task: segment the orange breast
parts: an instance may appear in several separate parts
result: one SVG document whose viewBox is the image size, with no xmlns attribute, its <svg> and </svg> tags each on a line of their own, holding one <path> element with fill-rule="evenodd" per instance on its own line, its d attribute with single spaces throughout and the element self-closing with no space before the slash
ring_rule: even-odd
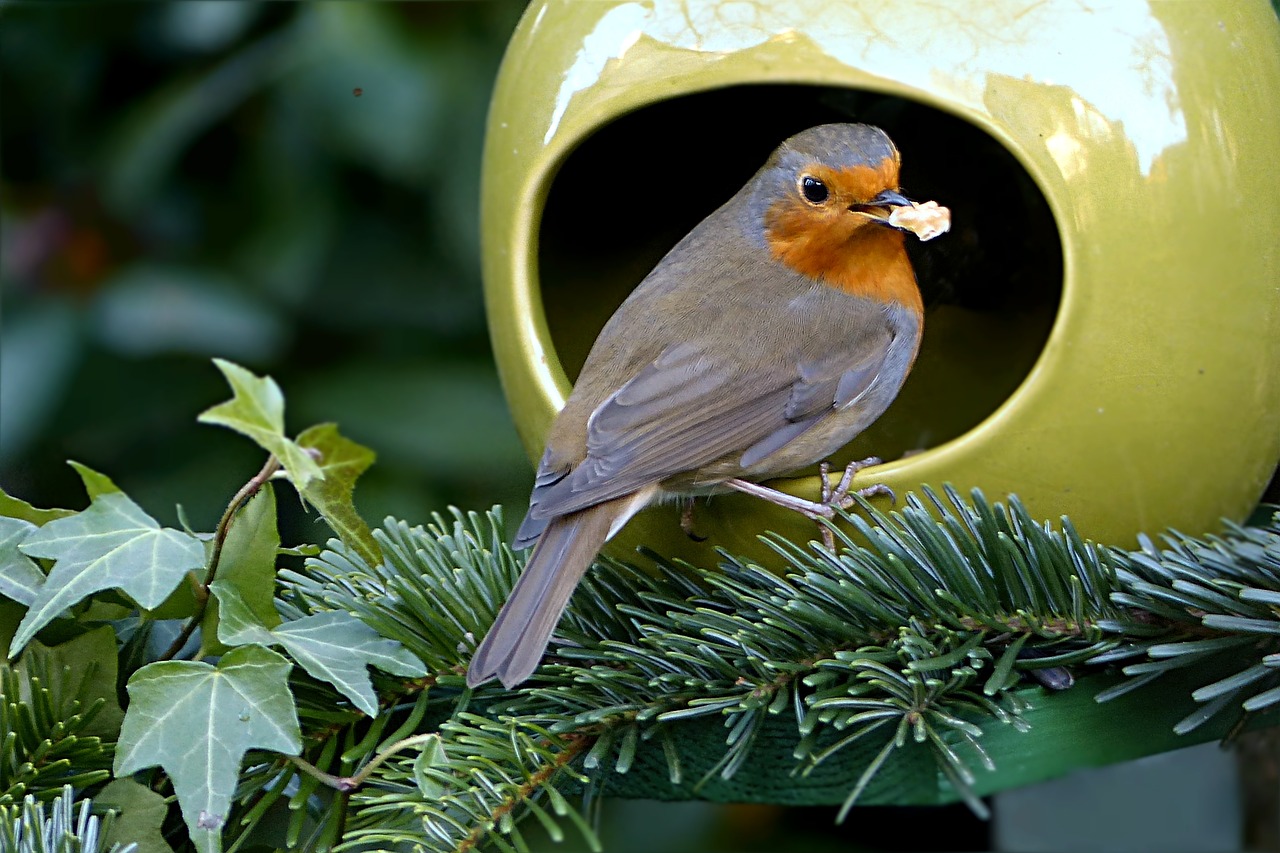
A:
<svg viewBox="0 0 1280 853">
<path fill-rule="evenodd" d="M 793 270 L 843 292 L 884 302 L 905 305 L 921 316 L 923 311 L 921 296 L 904 246 L 902 233 L 842 209 L 817 209 L 784 200 L 771 208 L 766 216 L 766 239 L 774 258 Z"/>
</svg>

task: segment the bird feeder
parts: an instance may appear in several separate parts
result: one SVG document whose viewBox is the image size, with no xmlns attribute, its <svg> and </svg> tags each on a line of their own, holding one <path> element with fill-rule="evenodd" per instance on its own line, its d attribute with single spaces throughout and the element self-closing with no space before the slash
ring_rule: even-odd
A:
<svg viewBox="0 0 1280 853">
<path fill-rule="evenodd" d="M 1085 538 L 1128 547 L 1141 531 L 1202 533 L 1252 510 L 1280 458 L 1280 44 L 1276 15 L 1264 0 L 1185 3 L 1002 1 L 956 7 L 936 2 L 651 2 L 534 0 L 517 29 L 497 81 L 485 147 L 482 217 L 486 298 L 497 361 L 517 426 L 532 460 L 602 324 L 658 259 L 685 233 L 747 181 L 782 138 L 825 121 L 860 121 L 883 127 L 901 149 L 903 192 L 951 207 L 953 231 L 927 244 L 907 240 L 926 301 L 924 342 L 916 368 L 891 410 L 832 462 L 877 455 L 887 462 L 858 475 L 857 486 L 884 483 L 901 495 L 925 484 L 980 488 L 993 499 L 1015 492 L 1036 518 L 1068 516 Z M 1150 692 L 1098 707 L 1090 690 L 1026 691 L 1034 737 L 991 728 L 983 742 L 1002 770 L 977 780 L 980 793 L 1192 742 L 1171 733 L 1189 688 L 1172 677 Z M 810 521 L 747 496 L 725 495 L 698 505 L 694 521 L 701 545 L 681 531 L 675 506 L 647 510 L 613 541 L 615 554 L 639 544 L 710 567 L 716 545 L 740 554 L 768 556 L 756 537 L 767 529 L 801 540 L 816 534 Z M 838 803 L 869 757 L 851 759 L 828 783 L 781 772 L 786 743 L 753 751 L 751 780 L 785 780 L 762 794 L 715 780 L 691 795 L 633 768 L 623 795 Z M 864 802 L 939 802 L 955 797 L 943 779 L 930 788 L 923 765 L 909 785 L 876 781 Z M 811 499 L 819 494 L 816 470 L 771 485 Z M 1223 734 L 1206 725 L 1195 739 Z M 723 729 L 707 733 L 723 749 Z"/>
<path fill-rule="evenodd" d="M 602 324 L 668 248 L 751 177 L 779 141 L 806 127 L 829 121 L 862 121 L 883 127 L 902 150 L 903 191 L 953 209 L 953 232 L 925 245 L 908 240 L 927 305 L 923 346 L 914 372 L 891 410 L 832 462 L 877 455 L 887 462 L 858 475 L 857 486 L 884 483 L 901 495 L 927 483 L 981 488 L 990 498 L 1016 492 L 1036 517 L 1069 517 L 1084 537 L 1129 546 L 1140 531 L 1204 532 L 1253 509 L 1280 457 L 1280 26 L 1266 2 L 1073 4 L 1003 0 L 955 10 L 949 4 L 854 2 L 532 2 L 515 34 L 496 85 L 486 144 L 483 181 L 484 274 L 491 331 L 504 386 L 530 458 L 540 456 L 543 438 Z M 638 544 L 706 564 L 713 545 L 756 555 L 764 529 L 809 539 L 812 523 L 761 501 L 733 494 L 696 508 L 697 544 L 680 530 L 674 506 L 644 512 L 616 541 L 619 552 Z M 819 494 L 816 470 L 770 485 L 811 498 Z"/>
<path fill-rule="evenodd" d="M 1016 492 L 1036 516 L 1069 518 L 1086 537 L 1127 546 L 1139 531 L 1206 531 L 1253 508 L 1280 456 L 1280 249 L 1280 66 L 1276 18 L 1264 2 L 1093 6 L 1008 1 L 956 12 L 944 4 L 665 2 L 532 3 L 515 35 L 496 86 L 486 146 L 483 192 L 484 271 L 492 337 L 515 420 L 532 458 L 604 321 L 671 244 L 745 182 L 782 138 L 813 124 L 852 119 L 882 126 L 902 149 L 904 189 L 953 208 L 954 232 L 911 251 L 929 310 L 918 365 L 895 405 L 834 463 L 874 454 L 888 461 L 859 475 L 858 485 L 882 482 L 900 494 L 927 483 L 980 488 L 992 497 Z M 640 516 L 622 539 L 697 560 L 711 544 L 749 553 L 765 528 L 806 537 L 806 522 L 761 501 L 727 495 L 699 508 L 694 524 L 709 544 L 699 547 L 682 534 L 669 507 Z M 817 477 L 805 474 L 775 486 L 810 497 L 818 493 Z"/>
</svg>

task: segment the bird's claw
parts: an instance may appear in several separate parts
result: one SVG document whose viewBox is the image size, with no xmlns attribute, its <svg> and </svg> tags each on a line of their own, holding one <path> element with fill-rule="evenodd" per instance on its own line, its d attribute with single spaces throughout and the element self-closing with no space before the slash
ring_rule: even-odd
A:
<svg viewBox="0 0 1280 853">
<path fill-rule="evenodd" d="M 892 489 L 883 484 L 876 484 L 857 490 L 851 490 L 852 478 L 862 469 L 883 463 L 880 458 L 872 456 L 848 464 L 833 490 L 829 481 L 830 463 L 825 461 L 820 464 L 821 500 L 817 503 L 821 508 L 812 516 L 816 522 L 817 518 L 833 519 L 838 510 L 847 510 L 856 505 L 856 497 L 867 499 L 876 496 L 889 496 L 891 503 L 896 503 L 896 496 Z M 830 550 L 834 550 L 834 536 L 829 526 L 820 523 L 821 533 L 824 545 Z"/>
<path fill-rule="evenodd" d="M 691 497 L 685 500 L 681 513 L 680 524 L 681 530 L 692 540 L 696 542 L 701 542 L 706 541 L 707 537 L 697 534 L 694 528 L 694 519 L 693 515 L 695 499 Z"/>
</svg>

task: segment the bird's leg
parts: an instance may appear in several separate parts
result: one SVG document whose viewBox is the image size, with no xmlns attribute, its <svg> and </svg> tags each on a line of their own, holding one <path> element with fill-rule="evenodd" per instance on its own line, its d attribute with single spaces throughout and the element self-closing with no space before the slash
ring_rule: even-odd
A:
<svg viewBox="0 0 1280 853">
<path fill-rule="evenodd" d="M 819 517 L 829 518 L 834 516 L 834 508 L 819 502 L 809 501 L 753 482 L 737 479 L 724 480 L 723 485 L 746 494 L 754 496 L 815 519 Z"/>
<path fill-rule="evenodd" d="M 829 481 L 830 465 L 829 460 L 824 460 L 819 464 L 821 504 L 831 507 L 833 494 Z M 819 523 L 819 529 L 825 547 L 830 551 L 834 551 L 835 545 L 834 536 L 830 528 L 826 525 Z M 846 473 L 841 482 L 842 486 L 851 477 Z"/>
<path fill-rule="evenodd" d="M 866 498 L 878 495 L 886 495 L 896 502 L 896 497 L 890 488 L 880 483 L 854 492 L 849 491 L 856 472 L 868 467 L 882 463 L 879 458 L 870 457 L 850 463 L 833 491 L 828 478 L 830 466 L 827 461 L 820 465 L 821 501 L 809 501 L 753 482 L 737 479 L 725 481 L 725 485 L 738 491 L 758 497 L 816 520 L 820 518 L 832 519 L 838 509 L 848 509 L 854 505 L 853 494 Z M 824 545 L 834 550 L 834 538 L 829 528 L 822 524 L 821 529 Z"/>
<path fill-rule="evenodd" d="M 682 531 L 692 540 L 696 542 L 705 542 L 707 537 L 697 534 L 694 529 L 694 506 L 696 498 L 689 497 L 682 500 L 683 506 L 681 514 L 680 525 Z"/>
</svg>

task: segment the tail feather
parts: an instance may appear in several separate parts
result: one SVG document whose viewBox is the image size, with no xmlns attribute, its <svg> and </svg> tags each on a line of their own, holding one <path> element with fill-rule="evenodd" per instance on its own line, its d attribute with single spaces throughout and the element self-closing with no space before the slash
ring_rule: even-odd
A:
<svg viewBox="0 0 1280 853">
<path fill-rule="evenodd" d="M 467 685 L 474 687 L 496 676 L 508 689 L 526 680 L 536 668 L 577 584 L 610 534 L 616 522 L 633 511 L 629 497 L 606 502 L 550 521 L 542 532 L 525 568 L 491 628 L 474 653 L 467 675 Z"/>
</svg>

